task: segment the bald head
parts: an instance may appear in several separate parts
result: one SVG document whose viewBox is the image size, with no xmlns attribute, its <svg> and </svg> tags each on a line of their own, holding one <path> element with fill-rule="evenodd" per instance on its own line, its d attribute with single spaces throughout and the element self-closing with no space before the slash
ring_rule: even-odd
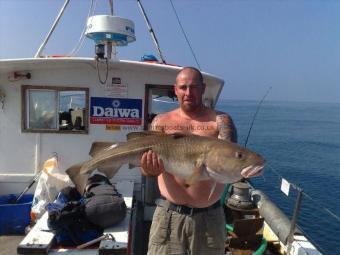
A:
<svg viewBox="0 0 340 255">
<path fill-rule="evenodd" d="M 176 79 L 176 83 L 177 83 L 178 77 L 184 75 L 190 75 L 195 77 L 199 83 L 199 84 L 203 84 L 203 77 L 201 71 L 194 67 L 184 67 L 178 74 Z"/>
</svg>

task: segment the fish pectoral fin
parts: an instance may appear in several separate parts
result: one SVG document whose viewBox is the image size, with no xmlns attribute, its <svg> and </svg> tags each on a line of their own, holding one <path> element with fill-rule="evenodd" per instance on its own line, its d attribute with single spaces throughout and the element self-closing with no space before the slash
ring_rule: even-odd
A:
<svg viewBox="0 0 340 255">
<path fill-rule="evenodd" d="M 193 185 L 199 181 L 200 180 L 203 173 L 204 167 L 205 169 L 203 162 L 205 157 L 201 156 L 196 160 L 195 166 L 192 172 L 192 173 L 186 181 L 186 186 L 187 184 L 189 188 L 190 185 Z"/>
<path fill-rule="evenodd" d="M 193 170 L 191 175 L 186 179 L 185 184 L 186 184 L 186 188 L 187 188 L 192 185 L 196 184 L 199 180 L 201 175 L 201 168 L 199 168 L 195 167 Z"/>
<path fill-rule="evenodd" d="M 209 201 L 216 188 L 216 186 L 217 182 L 215 180 L 212 184 L 212 185 L 208 199 L 208 201 Z"/>
</svg>

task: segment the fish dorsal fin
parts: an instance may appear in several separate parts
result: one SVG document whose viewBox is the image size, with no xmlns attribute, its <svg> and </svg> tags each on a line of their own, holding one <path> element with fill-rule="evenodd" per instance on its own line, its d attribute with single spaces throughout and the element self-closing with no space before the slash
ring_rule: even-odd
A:
<svg viewBox="0 0 340 255">
<path fill-rule="evenodd" d="M 128 140 L 129 140 L 142 137 L 156 135 L 166 135 L 166 134 L 161 132 L 155 131 L 143 131 L 141 132 L 132 132 L 128 133 L 126 137 L 127 139 Z"/>
<path fill-rule="evenodd" d="M 118 145 L 118 143 L 112 142 L 93 142 L 90 150 L 89 154 L 91 157 L 95 157 L 97 154 L 105 149 L 109 148 L 114 145 Z"/>
</svg>

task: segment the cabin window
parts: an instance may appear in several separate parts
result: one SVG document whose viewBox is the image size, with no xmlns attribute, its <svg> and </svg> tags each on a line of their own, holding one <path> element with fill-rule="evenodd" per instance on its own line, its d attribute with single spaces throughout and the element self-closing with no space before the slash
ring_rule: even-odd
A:
<svg viewBox="0 0 340 255">
<path fill-rule="evenodd" d="M 169 111 L 179 107 L 179 106 L 174 90 L 173 85 L 167 85 L 145 84 L 145 95 L 146 101 L 145 99 L 144 125 L 144 129 L 146 130 L 150 129 L 150 126 L 153 119 L 158 114 L 162 112 Z"/>
<path fill-rule="evenodd" d="M 88 110 L 89 88 L 61 87 L 37 86 L 23 85 L 22 88 L 22 131 L 27 132 L 69 133 L 88 133 Z"/>
</svg>

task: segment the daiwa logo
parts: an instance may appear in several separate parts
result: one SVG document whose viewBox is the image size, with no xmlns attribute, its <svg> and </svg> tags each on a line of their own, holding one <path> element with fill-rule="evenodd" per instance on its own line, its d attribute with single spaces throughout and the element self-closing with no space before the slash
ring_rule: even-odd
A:
<svg viewBox="0 0 340 255">
<path fill-rule="evenodd" d="M 101 98 L 91 98 L 91 113 L 90 120 L 92 124 L 131 124 L 141 123 L 142 101 L 141 99 L 123 99 Z"/>
<path fill-rule="evenodd" d="M 109 108 L 104 108 L 100 106 L 93 106 L 93 117 L 111 117 L 118 118 L 116 117 L 125 118 L 130 118 L 128 117 L 135 118 L 140 118 L 140 113 L 138 109 L 133 109 L 119 108 L 115 108 L 107 107 Z"/>
</svg>

